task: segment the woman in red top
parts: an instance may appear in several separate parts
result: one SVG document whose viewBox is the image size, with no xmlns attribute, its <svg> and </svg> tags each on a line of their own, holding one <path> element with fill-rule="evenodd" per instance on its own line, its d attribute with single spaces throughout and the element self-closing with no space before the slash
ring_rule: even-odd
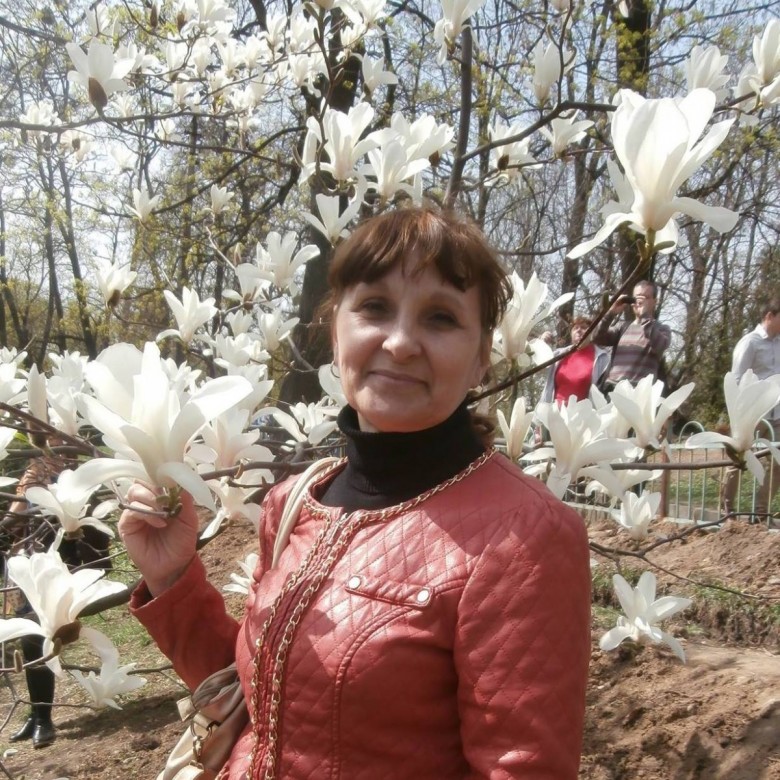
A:
<svg viewBox="0 0 780 780">
<path fill-rule="evenodd" d="M 198 524 L 189 496 L 179 517 L 167 520 L 127 510 L 120 521 L 120 535 L 145 578 L 130 605 L 190 687 L 235 659 L 251 718 L 219 777 L 234 780 L 577 780 L 590 642 L 589 556 L 583 519 L 486 442 L 470 416 L 466 396 L 487 370 L 493 331 L 508 301 L 506 275 L 478 228 L 454 215 L 422 207 L 388 212 L 362 224 L 337 249 L 330 268 L 334 358 L 348 403 L 338 417 L 348 453 L 310 487 L 288 544 L 275 566 L 271 560 L 276 530 L 294 478 L 274 487 L 265 499 L 260 525 L 260 556 L 242 622 L 233 621 L 195 552 Z M 154 507 L 154 492 L 138 484 L 127 494 L 131 501 Z"/>
<path fill-rule="evenodd" d="M 541 402 L 562 404 L 566 403 L 572 395 L 581 400 L 588 397 L 592 385 L 596 384 L 609 367 L 610 358 L 609 351 L 590 343 L 569 354 L 549 368 L 541 398 Z M 573 320 L 571 326 L 571 346 L 580 342 L 590 324 L 590 319 L 580 316 Z M 557 350 L 555 354 L 559 354 L 565 350 Z"/>
</svg>

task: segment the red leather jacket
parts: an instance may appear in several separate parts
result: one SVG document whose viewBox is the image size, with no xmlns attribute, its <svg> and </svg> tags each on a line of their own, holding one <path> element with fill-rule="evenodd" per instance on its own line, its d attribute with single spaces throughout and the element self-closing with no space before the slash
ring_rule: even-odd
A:
<svg viewBox="0 0 780 780">
<path fill-rule="evenodd" d="M 574 780 L 578 774 L 589 654 L 590 572 L 583 519 L 499 454 L 480 459 L 446 486 L 390 510 L 343 513 L 308 499 L 278 567 L 268 570 L 275 530 L 291 481 L 272 489 L 264 504 L 262 555 L 241 625 L 225 614 L 221 595 L 206 582 L 202 565 L 196 560 L 171 589 L 152 601 L 143 587 L 134 594 L 133 609 L 190 687 L 235 658 L 255 722 L 259 759 L 253 776 L 289 780 L 445 780 L 520 778 L 524 780 Z M 235 747 L 227 772 L 230 780 L 243 778 L 254 738 L 251 725 Z M 255 662 L 258 637 L 263 644 Z"/>
</svg>

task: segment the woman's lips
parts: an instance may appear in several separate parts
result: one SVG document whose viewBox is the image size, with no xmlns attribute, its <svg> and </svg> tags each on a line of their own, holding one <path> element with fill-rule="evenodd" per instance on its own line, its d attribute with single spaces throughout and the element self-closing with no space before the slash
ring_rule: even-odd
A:
<svg viewBox="0 0 780 780">
<path fill-rule="evenodd" d="M 369 374 L 391 382 L 402 384 L 424 384 L 424 381 L 414 376 L 386 370 L 380 370 L 371 370 Z"/>
</svg>

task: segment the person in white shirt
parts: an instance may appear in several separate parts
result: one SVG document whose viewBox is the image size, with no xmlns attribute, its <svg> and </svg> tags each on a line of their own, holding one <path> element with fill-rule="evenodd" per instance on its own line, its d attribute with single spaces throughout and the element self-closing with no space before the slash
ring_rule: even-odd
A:
<svg viewBox="0 0 780 780">
<path fill-rule="evenodd" d="M 733 353 L 732 370 L 739 381 L 748 369 L 752 370 L 760 380 L 776 375 L 780 375 L 780 298 L 773 298 L 765 305 L 761 323 L 752 331 L 741 338 L 736 345 Z M 771 464 L 756 496 L 755 513 L 758 517 L 767 515 L 772 497 L 780 485 L 780 469 L 775 466 L 774 459 L 769 458 L 763 462 L 765 466 Z M 726 472 L 721 490 L 721 502 L 724 512 L 731 513 L 735 511 L 735 498 L 741 472 L 735 467 L 728 467 Z M 773 439 L 780 442 L 780 404 L 765 417 L 772 425 Z M 767 435 L 769 431 L 762 431 L 762 435 Z"/>
</svg>

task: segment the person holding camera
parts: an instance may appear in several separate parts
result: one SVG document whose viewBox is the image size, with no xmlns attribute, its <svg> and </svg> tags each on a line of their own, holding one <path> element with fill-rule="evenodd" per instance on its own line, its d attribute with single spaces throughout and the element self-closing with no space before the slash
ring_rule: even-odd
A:
<svg viewBox="0 0 780 780">
<path fill-rule="evenodd" d="M 632 296 L 622 295 L 610 308 L 594 334 L 593 343 L 600 346 L 613 348 L 611 363 L 602 386 L 603 391 L 609 395 L 618 382 L 625 379 L 634 385 L 649 374 L 657 378 L 661 367 L 662 358 L 671 341 L 671 329 L 654 318 L 656 304 L 657 286 L 653 281 L 641 280 L 634 286 Z M 633 321 L 626 324 L 613 324 L 630 304 L 635 317 Z"/>
</svg>

